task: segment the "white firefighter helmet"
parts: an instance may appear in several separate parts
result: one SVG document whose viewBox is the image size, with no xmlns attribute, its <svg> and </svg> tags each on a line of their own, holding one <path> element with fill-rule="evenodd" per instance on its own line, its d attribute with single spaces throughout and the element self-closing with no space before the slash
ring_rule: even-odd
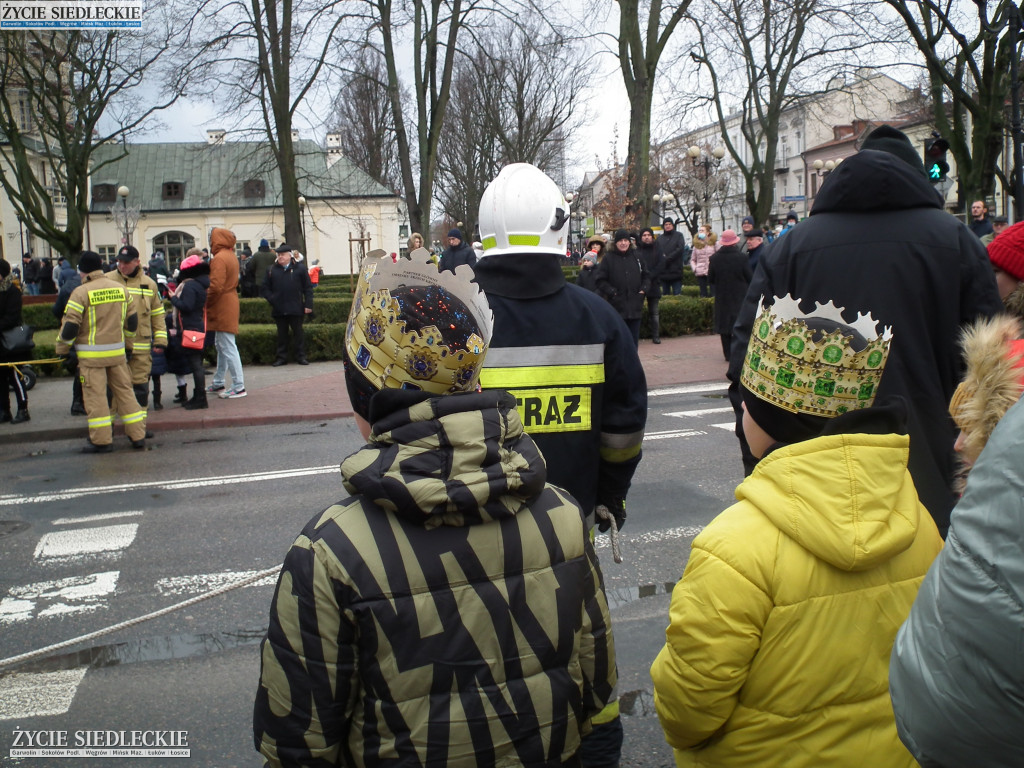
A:
<svg viewBox="0 0 1024 768">
<path fill-rule="evenodd" d="M 479 208 L 479 227 L 485 256 L 497 255 L 509 253 L 565 255 L 570 211 L 570 205 L 555 182 L 535 166 L 524 163 L 506 165 L 484 191 Z"/>
</svg>

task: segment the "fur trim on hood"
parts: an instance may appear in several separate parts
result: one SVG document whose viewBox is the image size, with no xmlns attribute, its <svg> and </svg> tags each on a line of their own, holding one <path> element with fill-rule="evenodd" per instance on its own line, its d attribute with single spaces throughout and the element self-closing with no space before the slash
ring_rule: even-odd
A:
<svg viewBox="0 0 1024 768">
<path fill-rule="evenodd" d="M 1003 300 L 1004 305 L 1007 311 L 1024 321 L 1024 282 L 1021 282 L 1013 293 L 1012 293 Z"/>
<path fill-rule="evenodd" d="M 190 268 L 182 270 L 179 270 L 179 280 L 184 280 L 190 278 L 196 278 L 202 275 L 210 275 L 210 266 L 208 262 L 200 262 L 200 263 Z"/>
<path fill-rule="evenodd" d="M 1022 338 L 1022 325 L 1018 318 L 1007 315 L 1000 315 L 990 319 L 982 319 L 964 329 L 961 343 L 967 368 L 965 378 L 954 394 L 950 406 L 950 413 L 957 425 L 965 434 L 965 442 L 960 455 L 962 462 L 969 468 L 977 459 L 999 421 L 1021 396 L 1021 356 L 1010 354 L 1009 343 Z"/>
</svg>

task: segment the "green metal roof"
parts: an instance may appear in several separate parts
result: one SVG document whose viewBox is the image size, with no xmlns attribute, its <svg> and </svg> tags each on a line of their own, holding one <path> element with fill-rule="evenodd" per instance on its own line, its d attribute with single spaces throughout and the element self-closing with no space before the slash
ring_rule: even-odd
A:
<svg viewBox="0 0 1024 768">
<path fill-rule="evenodd" d="M 141 207 L 142 211 L 159 211 L 278 207 L 282 205 L 281 185 L 276 163 L 267 142 L 229 142 L 218 144 L 201 142 L 181 143 L 146 143 L 97 147 L 94 153 L 95 166 L 126 151 L 127 155 L 94 171 L 91 184 L 127 185 L 130 190 L 129 205 Z M 327 152 L 313 140 L 295 141 L 296 167 L 299 192 L 309 200 L 378 197 L 394 197 L 394 193 L 342 157 L 331 166 L 327 167 Z M 183 199 L 163 200 L 164 182 L 184 183 Z M 245 197 L 246 182 L 255 179 L 264 182 L 264 197 Z M 112 203 L 91 203 L 91 212 L 106 212 Z"/>
</svg>

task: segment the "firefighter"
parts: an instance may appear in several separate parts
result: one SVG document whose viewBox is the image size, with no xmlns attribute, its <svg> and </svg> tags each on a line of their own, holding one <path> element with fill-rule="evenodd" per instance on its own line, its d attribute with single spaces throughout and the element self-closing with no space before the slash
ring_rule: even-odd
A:
<svg viewBox="0 0 1024 768">
<path fill-rule="evenodd" d="M 494 333 L 480 381 L 484 389 L 506 389 L 514 395 L 524 427 L 546 457 L 549 482 L 570 492 L 584 510 L 592 527 L 595 507 L 604 504 L 622 527 L 626 517 L 625 499 L 640 459 L 647 409 L 647 383 L 630 331 L 615 310 L 600 296 L 567 282 L 560 267 L 566 248 L 569 205 L 557 185 L 535 166 L 520 163 L 506 166 L 484 192 L 478 212 L 484 255 L 476 264 L 476 281 L 484 290 L 494 315 Z M 584 768 L 617 765 L 623 739 L 617 699 L 595 718 L 593 731 L 583 740 L 580 755 Z M 601 521 L 598 530 L 607 530 L 611 522 Z"/>
<path fill-rule="evenodd" d="M 168 340 L 165 321 L 165 312 L 157 284 L 141 269 L 139 252 L 134 246 L 126 245 L 121 248 L 117 257 L 117 269 L 109 274 L 112 279 L 124 285 L 129 291 L 138 319 L 138 326 L 134 338 L 127 343 L 129 366 L 133 391 L 139 405 L 144 408 L 148 407 L 149 381 L 152 365 L 152 349 L 166 350 Z"/>
<path fill-rule="evenodd" d="M 126 339 L 133 338 L 139 322 L 128 289 L 103 272 L 101 256 L 86 250 L 80 255 L 78 268 L 83 282 L 69 297 L 56 345 L 57 355 L 67 355 L 73 343 L 77 353 L 89 428 L 88 445 L 82 449 L 84 453 L 106 453 L 112 450 L 112 417 L 107 394 L 108 386 L 112 394 L 114 407 L 120 415 L 133 448 L 145 449 L 146 411 L 135 399 L 126 357 Z"/>
</svg>

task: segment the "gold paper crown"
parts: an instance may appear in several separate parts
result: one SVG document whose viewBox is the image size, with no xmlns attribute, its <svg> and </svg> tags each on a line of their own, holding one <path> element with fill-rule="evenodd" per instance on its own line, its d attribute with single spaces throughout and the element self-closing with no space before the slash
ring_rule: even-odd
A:
<svg viewBox="0 0 1024 768">
<path fill-rule="evenodd" d="M 472 281 L 472 268 L 462 265 L 456 273 L 438 271 L 436 266 L 428 261 L 430 253 L 421 247 L 410 254 L 411 260 L 402 259 L 394 264 L 384 251 L 371 251 L 363 261 L 347 325 L 345 342 L 349 359 L 376 389 L 393 388 L 420 389 L 438 394 L 470 390 L 476 387 L 491 336 L 493 317 L 483 292 Z M 453 347 L 436 326 L 426 326 L 418 330 L 407 330 L 398 301 L 391 292 L 399 287 L 437 287 L 466 306 L 479 332 L 469 335 L 465 349 Z"/>
<path fill-rule="evenodd" d="M 877 324 L 870 314 L 858 314 L 856 321 L 849 323 L 842 316 L 843 308 L 838 308 L 830 301 L 824 305 L 817 302 L 815 311 L 807 315 L 799 310 L 799 302 L 788 294 L 766 307 L 762 295 L 760 316 L 755 320 L 741 376 L 742 384 L 758 398 L 791 412 L 831 418 L 851 410 L 866 408 L 873 404 L 889 352 L 892 338 L 892 327 L 885 327 L 880 336 L 877 332 Z M 851 344 L 854 336 L 840 328 L 827 333 L 808 327 L 808 321 L 813 319 L 835 322 L 855 331 L 867 342 L 863 349 L 855 351 Z"/>
</svg>

